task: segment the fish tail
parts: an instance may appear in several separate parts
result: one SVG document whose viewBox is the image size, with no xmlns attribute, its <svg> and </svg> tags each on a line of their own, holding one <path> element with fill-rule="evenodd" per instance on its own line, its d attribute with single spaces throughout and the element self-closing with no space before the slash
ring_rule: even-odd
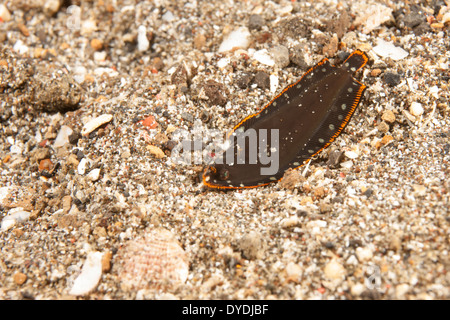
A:
<svg viewBox="0 0 450 320">
<path fill-rule="evenodd" d="M 343 69 L 348 71 L 349 72 L 354 73 L 358 71 L 360 69 L 365 66 L 369 59 L 366 53 L 365 53 L 360 50 L 355 50 L 343 63 L 341 67 Z"/>
</svg>

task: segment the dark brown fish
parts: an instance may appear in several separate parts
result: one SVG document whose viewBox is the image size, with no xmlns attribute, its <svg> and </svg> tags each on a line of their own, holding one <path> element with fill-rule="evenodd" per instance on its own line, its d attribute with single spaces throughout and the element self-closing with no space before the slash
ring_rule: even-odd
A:
<svg viewBox="0 0 450 320">
<path fill-rule="evenodd" d="M 340 67 L 333 67 L 326 58 L 311 68 L 296 82 L 288 86 L 260 111 L 247 117 L 234 127 L 228 138 L 229 146 L 225 152 L 215 159 L 214 164 L 207 166 L 203 173 L 203 183 L 210 188 L 229 189 L 251 188 L 265 185 L 280 180 L 289 168 L 301 167 L 306 164 L 316 155 L 331 144 L 347 125 L 360 101 L 366 86 L 353 78 L 353 74 L 362 68 L 368 61 L 367 54 L 357 49 L 343 63 Z"/>
</svg>

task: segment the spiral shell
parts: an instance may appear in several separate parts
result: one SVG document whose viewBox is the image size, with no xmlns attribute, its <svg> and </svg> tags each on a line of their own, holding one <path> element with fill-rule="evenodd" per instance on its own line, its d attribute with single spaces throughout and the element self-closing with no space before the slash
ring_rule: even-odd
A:
<svg viewBox="0 0 450 320">
<path fill-rule="evenodd" d="M 170 287 L 184 283 L 187 278 L 189 270 L 189 263 L 186 254 L 170 231 L 163 229 L 154 229 L 147 233 L 142 237 L 135 240 L 128 241 L 124 246 L 119 249 L 116 262 L 118 275 L 121 282 L 121 286 L 125 289 L 133 289 L 138 290 L 142 289 L 163 288 Z"/>
</svg>

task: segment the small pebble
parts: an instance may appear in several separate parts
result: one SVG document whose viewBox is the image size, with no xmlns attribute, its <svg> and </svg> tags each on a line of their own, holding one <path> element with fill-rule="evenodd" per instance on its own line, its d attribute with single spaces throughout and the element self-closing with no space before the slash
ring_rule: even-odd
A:
<svg viewBox="0 0 450 320">
<path fill-rule="evenodd" d="M 82 127 L 81 134 L 84 136 L 86 136 L 101 126 L 109 122 L 113 119 L 113 116 L 109 114 L 104 114 L 91 120 Z"/>
<path fill-rule="evenodd" d="M 167 11 L 163 14 L 162 19 L 163 21 L 170 22 L 176 19 L 175 18 L 175 17 L 171 11 Z"/>
<path fill-rule="evenodd" d="M 56 148 L 61 147 L 69 143 L 69 137 L 73 132 L 73 130 L 69 127 L 65 125 L 62 125 L 60 129 L 56 138 L 54 141 L 53 146 L 54 147 Z"/>
<path fill-rule="evenodd" d="M 401 77 L 399 74 L 390 72 L 385 72 L 383 78 L 384 82 L 390 86 L 392 86 L 393 87 L 398 85 L 401 81 Z"/>
<path fill-rule="evenodd" d="M 271 74 L 270 77 L 270 91 L 271 93 L 275 93 L 277 91 L 279 83 L 278 76 L 274 74 Z"/>
<path fill-rule="evenodd" d="M 94 182 L 98 180 L 100 175 L 100 169 L 98 168 L 91 170 L 87 176 L 87 178 Z"/>
<path fill-rule="evenodd" d="M 80 133 L 73 131 L 75 132 L 71 132 L 73 133 L 69 135 L 68 139 L 70 143 L 70 144 L 75 145 L 79 142 L 78 141 L 81 137 Z"/>
<path fill-rule="evenodd" d="M 377 28 L 381 25 L 393 19 L 392 15 L 393 9 L 387 6 L 380 3 L 365 2 L 355 4 L 356 13 L 358 13 L 356 18 L 353 24 L 362 26 L 362 30 L 364 34 L 369 34 L 373 30 Z"/>
<path fill-rule="evenodd" d="M 212 80 L 208 80 L 203 86 L 205 94 L 208 98 L 208 103 L 211 105 L 217 105 L 224 106 L 227 102 L 224 85 L 216 81 Z"/>
<path fill-rule="evenodd" d="M 66 211 L 66 213 L 70 210 L 72 203 L 72 197 L 69 195 L 65 196 L 64 196 L 61 201 L 62 203 L 62 207 L 65 213 Z"/>
<path fill-rule="evenodd" d="M 356 250 L 356 255 L 359 261 L 363 262 L 367 262 L 371 260 L 373 258 L 373 254 L 372 250 L 368 247 L 362 248 L 363 247 L 358 247 Z"/>
<path fill-rule="evenodd" d="M 314 191 L 314 196 L 317 198 L 323 198 L 326 194 L 327 193 L 324 187 L 322 185 L 321 187 L 317 187 Z"/>
<path fill-rule="evenodd" d="M 395 140 L 394 139 L 391 135 L 385 135 L 381 140 L 381 144 L 384 145 L 386 145 L 391 142 Z"/>
<path fill-rule="evenodd" d="M 274 59 L 275 63 L 279 68 L 283 68 L 288 66 L 290 62 L 289 55 L 289 51 L 286 47 L 279 45 L 270 49 L 270 53 Z"/>
<path fill-rule="evenodd" d="M 149 145 L 146 147 L 153 156 L 158 159 L 161 159 L 165 157 L 165 154 L 159 147 L 151 145 Z"/>
<path fill-rule="evenodd" d="M 357 152 L 349 150 L 350 151 L 345 151 L 345 153 L 344 153 L 346 157 L 350 159 L 354 159 L 358 158 L 359 154 Z"/>
<path fill-rule="evenodd" d="M 248 28 L 251 30 L 259 30 L 265 24 L 265 20 L 264 19 L 261 15 L 257 14 L 253 14 L 249 17 Z"/>
<path fill-rule="evenodd" d="M 390 123 L 394 123 L 396 119 L 395 114 L 390 110 L 386 110 L 383 114 L 381 118 L 382 120 L 387 122 Z"/>
<path fill-rule="evenodd" d="M 401 238 L 395 235 L 391 237 L 389 245 L 389 249 L 396 251 L 400 250 L 401 249 L 402 243 Z"/>
<path fill-rule="evenodd" d="M 385 133 L 389 131 L 389 125 L 385 122 L 383 121 L 379 123 L 377 127 L 378 131 L 383 132 L 381 133 Z"/>
<path fill-rule="evenodd" d="M 280 223 L 280 225 L 283 229 L 287 229 L 300 225 L 300 220 L 298 216 L 295 215 L 288 218 L 283 219 Z"/>
<path fill-rule="evenodd" d="M 285 269 L 286 275 L 289 281 L 290 280 L 295 282 L 299 282 L 302 275 L 303 271 L 302 267 L 300 265 L 293 262 L 289 262 Z"/>
<path fill-rule="evenodd" d="M 158 124 L 156 121 L 154 116 L 151 115 L 147 117 L 143 120 L 139 122 L 141 122 L 143 126 L 147 127 L 147 129 L 153 129 L 157 128 Z"/>
<path fill-rule="evenodd" d="M 424 112 L 424 110 L 421 103 L 416 102 L 412 102 L 409 108 L 410 113 L 415 116 L 421 116 Z"/>
<path fill-rule="evenodd" d="M 354 285 L 353 285 L 350 290 L 351 294 L 355 296 L 359 296 L 364 292 L 365 288 L 364 284 L 358 283 Z"/>
<path fill-rule="evenodd" d="M 400 284 L 396 286 L 395 289 L 396 298 L 399 299 L 403 299 L 405 298 L 405 294 L 409 291 L 410 286 L 407 284 Z"/>
<path fill-rule="evenodd" d="M 38 169 L 40 173 L 41 172 L 44 170 L 50 171 L 52 170 L 54 165 L 50 159 L 44 159 L 39 162 L 39 165 Z"/>
<path fill-rule="evenodd" d="M 375 69 L 373 69 L 370 74 L 372 77 L 376 77 L 381 74 L 381 70 L 377 68 Z"/>
<path fill-rule="evenodd" d="M 388 57 L 396 61 L 401 60 L 408 56 L 408 52 L 407 52 L 403 49 L 399 47 L 397 47 L 393 44 L 388 42 L 386 42 L 383 40 L 379 40 L 377 46 L 373 47 L 373 51 L 379 56 L 386 58 Z"/>
<path fill-rule="evenodd" d="M 87 161 L 86 158 L 83 158 L 79 163 L 77 169 L 78 174 L 83 175 L 85 174 L 87 165 Z"/>
<path fill-rule="evenodd" d="M 4 4 L 0 4 L 0 18 L 5 22 L 10 21 L 12 19 L 11 15 L 9 11 Z"/>
<path fill-rule="evenodd" d="M 325 266 L 324 271 L 324 273 L 326 277 L 332 280 L 341 279 L 346 275 L 346 269 L 337 261 L 338 260 L 334 258 Z"/>
<path fill-rule="evenodd" d="M 108 251 L 104 253 L 101 261 L 102 267 L 102 272 L 109 272 L 111 268 L 111 263 L 112 255 L 111 251 Z"/>
<path fill-rule="evenodd" d="M 274 59 L 265 48 L 261 50 L 257 51 L 253 54 L 253 59 L 264 65 L 266 65 L 272 67 L 275 65 L 275 61 Z"/>
<path fill-rule="evenodd" d="M 95 51 L 99 51 L 103 49 L 103 42 L 99 39 L 95 38 L 90 41 L 90 45 Z"/>
<path fill-rule="evenodd" d="M 138 27 L 137 47 L 140 52 L 144 52 L 148 50 L 150 46 L 150 43 L 147 37 L 147 34 L 146 27 L 142 25 Z"/>
<path fill-rule="evenodd" d="M 245 49 L 249 46 L 250 42 L 250 34 L 249 30 L 245 27 L 241 27 L 237 29 L 228 34 L 222 42 L 218 50 L 219 53 L 229 51 L 236 48 L 240 48 Z"/>
<path fill-rule="evenodd" d="M 242 89 L 246 89 L 249 85 L 253 79 L 253 74 L 249 73 L 243 73 L 237 77 L 235 81 L 236 85 L 240 88 Z"/>
<path fill-rule="evenodd" d="M 290 56 L 290 61 L 292 62 L 302 69 L 306 69 L 308 67 L 309 63 L 307 61 L 305 48 L 300 45 L 296 45 L 291 51 Z"/>
<path fill-rule="evenodd" d="M 152 66 L 157 70 L 160 71 L 164 68 L 164 64 L 163 60 L 159 57 L 155 57 L 152 62 Z"/>
<path fill-rule="evenodd" d="M 18 272 L 14 274 L 13 278 L 14 282 L 18 285 L 22 285 L 27 280 L 27 276 L 24 273 Z"/>
<path fill-rule="evenodd" d="M 28 29 L 24 24 L 20 23 L 18 24 L 18 28 L 22 34 L 26 37 L 28 37 L 30 34 Z"/>
<path fill-rule="evenodd" d="M 27 222 L 31 214 L 31 212 L 26 211 L 21 208 L 12 208 L 2 220 L 1 223 L 0 231 L 6 231 L 10 229 L 15 225 L 18 223 Z"/>
<path fill-rule="evenodd" d="M 44 13 L 48 15 L 48 16 L 52 16 L 56 14 L 59 10 L 63 1 L 57 0 L 45 0 L 44 3 L 43 9 Z"/>
<path fill-rule="evenodd" d="M 227 66 L 230 62 L 230 58 L 224 58 L 220 59 L 217 63 L 217 66 L 222 69 L 223 68 Z"/>
<path fill-rule="evenodd" d="M 412 29 L 413 28 L 418 26 L 423 22 L 425 22 L 425 17 L 423 12 L 419 12 L 418 10 L 411 10 L 411 11 L 409 14 L 405 15 L 402 21 L 405 25 L 407 27 Z"/>
<path fill-rule="evenodd" d="M 50 149 L 46 148 L 38 148 L 34 153 L 33 155 L 35 160 L 38 161 L 40 161 L 44 159 L 48 159 L 52 156 L 51 155 Z"/>
<path fill-rule="evenodd" d="M 255 259 L 261 259 L 263 256 L 265 247 L 264 242 L 262 236 L 258 233 L 252 231 L 243 237 L 239 241 L 238 245 L 243 254 L 244 258 L 252 260 Z"/>
<path fill-rule="evenodd" d="M 199 50 L 200 50 L 205 46 L 206 42 L 206 37 L 201 32 L 194 37 L 194 47 Z"/>
<path fill-rule="evenodd" d="M 331 151 L 328 157 L 327 165 L 331 168 L 337 168 L 338 164 L 339 165 L 343 158 L 343 154 L 345 154 L 341 151 L 336 149 L 332 151 Z"/>
<path fill-rule="evenodd" d="M 266 72 L 262 71 L 258 71 L 255 76 L 254 82 L 258 85 L 258 87 L 264 90 L 269 88 L 270 86 L 270 77 Z"/>
<path fill-rule="evenodd" d="M 416 120 L 415 116 L 414 116 L 409 112 L 406 110 L 402 110 L 402 114 L 410 121 L 414 123 Z"/>
<path fill-rule="evenodd" d="M 100 252 L 90 252 L 87 256 L 82 268 L 81 272 L 75 280 L 72 287 L 69 292 L 70 296 L 71 295 L 81 296 L 87 294 L 96 288 L 100 280 L 102 273 L 102 260 L 103 254 Z"/>
</svg>

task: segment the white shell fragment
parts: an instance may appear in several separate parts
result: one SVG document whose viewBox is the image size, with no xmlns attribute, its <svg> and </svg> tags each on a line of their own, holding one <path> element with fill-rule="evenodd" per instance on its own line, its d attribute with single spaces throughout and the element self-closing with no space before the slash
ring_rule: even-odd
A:
<svg viewBox="0 0 450 320">
<path fill-rule="evenodd" d="M 83 158 L 79 163 L 77 169 L 78 174 L 83 175 L 85 174 L 87 165 L 87 161 L 86 158 Z"/>
<path fill-rule="evenodd" d="M 373 50 L 377 55 L 382 57 L 384 58 L 388 57 L 396 61 L 401 60 L 408 56 L 408 52 L 407 52 L 403 49 L 399 47 L 394 46 L 394 44 L 385 41 L 380 39 L 379 41 L 378 39 L 378 45 L 373 48 Z"/>
<path fill-rule="evenodd" d="M 100 280 L 102 273 L 102 261 L 103 253 L 99 252 L 90 252 L 87 257 L 82 268 L 81 272 L 74 282 L 69 294 L 78 296 L 87 294 L 96 288 Z"/>
<path fill-rule="evenodd" d="M 61 147 L 68 143 L 69 143 L 69 137 L 73 132 L 73 131 L 70 127 L 63 125 L 61 127 L 55 140 L 53 146 L 57 148 L 57 147 Z"/>
<path fill-rule="evenodd" d="M 261 49 L 263 50 L 256 51 L 253 55 L 253 59 L 254 59 L 260 63 L 268 66 L 272 67 L 275 65 L 275 61 L 268 51 L 265 49 Z"/>
<path fill-rule="evenodd" d="M 24 222 L 28 220 L 31 214 L 30 212 L 26 211 L 21 208 L 14 208 L 9 211 L 7 215 L 3 218 L 1 224 L 0 231 L 6 231 L 10 229 L 15 225 L 18 223 Z"/>
<path fill-rule="evenodd" d="M 187 280 L 189 269 L 189 264 L 185 252 L 181 247 L 171 232 L 164 229 L 156 229 L 146 233 L 142 238 L 128 241 L 123 247 L 119 249 L 117 265 L 118 267 L 118 276 L 124 288 L 137 290 L 183 284 Z"/>
<path fill-rule="evenodd" d="M 421 104 L 421 103 L 416 102 L 412 102 L 410 106 L 409 110 L 411 114 L 417 117 L 418 116 L 422 115 L 424 112 L 424 110 Z"/>
<path fill-rule="evenodd" d="M 393 9 L 390 8 L 382 4 L 376 3 L 371 4 L 366 2 L 362 2 L 358 3 L 355 3 L 355 6 L 352 6 L 352 9 L 355 14 L 357 14 L 356 18 L 354 22 L 355 25 L 361 25 L 364 34 L 369 34 L 373 30 L 377 28 L 384 23 L 389 21 L 393 21 L 394 19 L 392 15 Z"/>
<path fill-rule="evenodd" d="M 278 76 L 271 74 L 270 77 L 270 89 L 271 93 L 275 93 L 277 91 L 279 83 Z"/>
<path fill-rule="evenodd" d="M 223 68 L 227 66 L 230 62 L 231 61 L 230 58 L 224 58 L 220 59 L 217 63 L 217 65 L 219 68 Z"/>
<path fill-rule="evenodd" d="M 234 48 L 240 48 L 245 49 L 249 46 L 250 42 L 250 34 L 249 30 L 245 27 L 241 27 L 237 29 L 228 34 L 221 44 L 219 48 L 218 52 L 224 52 L 232 50 Z"/>
<path fill-rule="evenodd" d="M 346 273 L 346 269 L 337 261 L 338 260 L 334 258 L 325 266 L 324 271 L 324 273 L 327 278 L 333 280 L 342 279 L 342 277 L 344 277 Z"/>
<path fill-rule="evenodd" d="M 88 175 L 87 177 L 92 181 L 94 182 L 98 180 L 100 175 L 100 169 L 98 168 L 91 170 Z"/>
<path fill-rule="evenodd" d="M 142 52 L 147 51 L 150 45 L 149 41 L 147 37 L 147 34 L 146 27 L 142 25 L 138 28 L 137 44 L 138 50 Z"/>
<path fill-rule="evenodd" d="M 358 153 L 354 151 L 345 151 L 345 156 L 350 159 L 356 159 L 358 157 Z"/>
<path fill-rule="evenodd" d="M 11 20 L 12 18 L 12 17 L 6 6 L 4 4 L 0 4 L 0 18 L 4 21 L 6 22 Z"/>
<path fill-rule="evenodd" d="M 83 135 L 87 135 L 99 127 L 109 122 L 113 119 L 113 116 L 109 114 L 104 114 L 91 120 L 82 127 L 81 134 Z"/>
</svg>

